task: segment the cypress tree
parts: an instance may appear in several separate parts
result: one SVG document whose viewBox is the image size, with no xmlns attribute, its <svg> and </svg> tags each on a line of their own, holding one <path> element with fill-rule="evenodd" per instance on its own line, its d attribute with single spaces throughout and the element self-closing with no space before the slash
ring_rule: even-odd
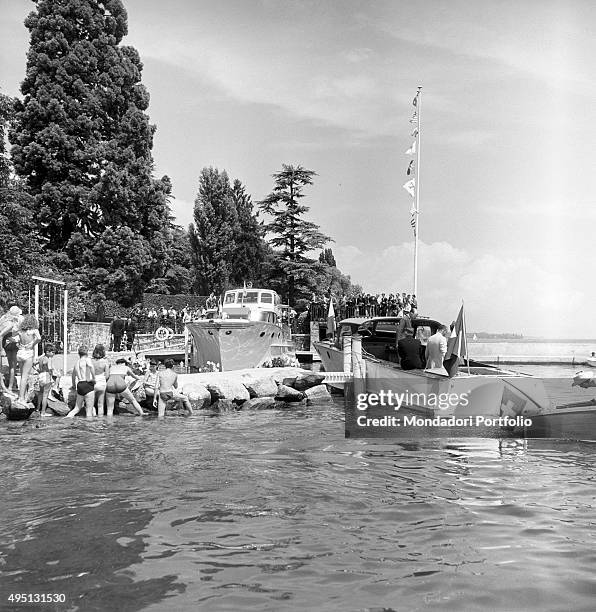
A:
<svg viewBox="0 0 596 612">
<path fill-rule="evenodd" d="M 238 231 L 238 216 L 235 208 L 228 176 L 226 172 L 211 167 L 202 169 L 199 181 L 199 188 L 194 207 L 194 224 L 189 225 L 189 239 L 195 279 L 194 288 L 200 295 L 207 295 L 212 292 L 220 293 L 227 289 L 232 279 L 236 235 Z"/>
<path fill-rule="evenodd" d="M 31 34 L 26 76 L 20 88 L 24 99 L 17 103 L 15 120 L 10 133 L 15 170 L 26 182 L 34 201 L 34 217 L 48 250 L 68 252 L 74 268 L 82 270 L 81 279 L 88 288 L 101 289 L 108 295 L 120 291 L 106 279 L 120 268 L 118 257 L 101 257 L 102 247 L 112 252 L 117 241 L 125 248 L 138 249 L 125 274 L 135 295 L 119 294 L 120 302 L 134 300 L 153 276 L 162 276 L 167 254 L 170 183 L 167 178 L 153 179 L 152 143 L 155 127 L 150 124 L 146 112 L 150 97 L 141 82 L 142 64 L 136 49 L 120 44 L 127 31 L 127 15 L 121 0 L 35 0 L 36 8 L 24 21 Z M 107 266 L 102 288 L 89 284 L 86 268 Z"/>
<path fill-rule="evenodd" d="M 266 245 L 263 238 L 264 230 L 258 219 L 258 215 L 253 212 L 253 206 L 250 195 L 246 194 L 246 189 L 240 180 L 236 179 L 232 187 L 232 197 L 238 220 L 237 230 L 235 241 L 234 259 L 232 263 L 232 281 L 238 286 L 242 286 L 243 282 L 253 281 L 253 285 L 262 283 L 263 266 L 266 255 Z"/>
</svg>

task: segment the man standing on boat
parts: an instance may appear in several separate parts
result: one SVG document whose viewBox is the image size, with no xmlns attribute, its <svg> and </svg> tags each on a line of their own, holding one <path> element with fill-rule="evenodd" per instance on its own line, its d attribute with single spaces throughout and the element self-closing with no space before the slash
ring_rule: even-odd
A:
<svg viewBox="0 0 596 612">
<path fill-rule="evenodd" d="M 413 337 L 413 330 L 411 327 L 407 327 L 404 331 L 406 336 L 397 342 L 397 350 L 400 362 L 400 367 L 404 370 L 421 369 L 425 366 L 423 362 L 424 348 L 419 340 Z"/>
<path fill-rule="evenodd" d="M 433 373 L 440 374 L 447 376 L 448 374 L 443 364 L 443 359 L 447 351 L 447 338 L 450 332 L 446 326 L 440 326 L 436 333 L 429 337 L 426 349 L 426 371 L 432 371 Z"/>
</svg>

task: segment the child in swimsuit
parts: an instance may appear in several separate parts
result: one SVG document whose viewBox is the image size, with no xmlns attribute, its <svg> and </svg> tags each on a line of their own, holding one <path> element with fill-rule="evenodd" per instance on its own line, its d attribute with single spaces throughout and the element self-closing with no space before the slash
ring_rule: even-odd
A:
<svg viewBox="0 0 596 612">
<path fill-rule="evenodd" d="M 134 397 L 125 380 L 125 376 L 130 376 L 139 381 L 139 378 L 129 367 L 125 358 L 116 359 L 116 365 L 111 367 L 109 372 L 109 376 L 107 380 L 106 391 L 107 415 L 109 417 L 113 416 L 114 405 L 117 394 L 128 400 L 137 411 L 140 416 L 146 415 L 140 405 Z"/>
<path fill-rule="evenodd" d="M 55 348 L 53 344 L 47 343 L 44 348 L 44 355 L 38 359 L 39 377 L 39 383 L 40 389 L 38 395 L 38 406 L 41 416 L 49 416 L 50 414 L 47 409 L 48 405 L 48 398 L 53 382 L 53 378 L 56 374 L 53 365 L 53 358 L 55 354 Z"/>
<path fill-rule="evenodd" d="M 179 403 L 182 403 L 191 416 L 194 413 L 188 397 L 177 389 L 177 373 L 173 370 L 174 362 L 171 358 L 165 361 L 165 370 L 158 371 L 158 417 L 164 417 L 166 406 L 168 400 L 175 400 Z"/>
<path fill-rule="evenodd" d="M 101 344 L 97 344 L 93 352 L 92 361 L 95 371 L 95 398 L 97 405 L 97 412 L 98 416 L 104 416 L 104 409 L 107 385 L 107 379 L 109 376 L 110 371 L 109 364 L 105 356 L 105 347 Z"/>
<path fill-rule="evenodd" d="M 77 389 L 76 406 L 67 415 L 67 417 L 74 417 L 81 409 L 84 402 L 86 411 L 86 416 L 89 418 L 93 416 L 94 408 L 94 400 L 95 372 L 93 364 L 91 360 L 88 356 L 88 348 L 82 345 L 78 350 L 79 360 L 73 369 L 72 376 L 72 387 Z"/>
<path fill-rule="evenodd" d="M 18 342 L 17 359 L 21 372 L 21 380 L 19 388 L 19 401 L 24 403 L 26 400 L 26 396 L 28 385 L 28 379 L 33 365 L 34 347 L 42 340 L 39 331 L 39 323 L 34 315 L 26 315 L 21 322 L 18 337 Z"/>
</svg>

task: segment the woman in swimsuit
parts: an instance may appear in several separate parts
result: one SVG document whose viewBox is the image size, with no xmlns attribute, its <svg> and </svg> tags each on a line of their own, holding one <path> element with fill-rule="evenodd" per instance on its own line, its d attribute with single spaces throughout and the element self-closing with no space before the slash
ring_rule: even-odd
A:
<svg viewBox="0 0 596 612">
<path fill-rule="evenodd" d="M 21 378 L 19 390 L 19 401 L 25 403 L 29 375 L 33 366 L 34 348 L 41 340 L 39 330 L 39 323 L 34 315 L 25 315 L 21 323 L 18 338 L 18 344 L 17 359 L 21 373 Z"/>
<path fill-rule="evenodd" d="M 81 346 L 78 351 L 79 359 L 72 372 L 72 387 L 77 389 L 76 406 L 67 414 L 67 417 L 74 417 L 81 409 L 84 402 L 85 405 L 87 418 L 92 417 L 94 412 L 94 401 L 95 395 L 94 391 L 95 381 L 95 372 L 93 364 L 91 360 L 88 356 L 88 350 L 86 346 Z"/>
<path fill-rule="evenodd" d="M 109 363 L 105 357 L 105 346 L 99 343 L 95 348 L 92 355 L 92 361 L 95 372 L 95 398 L 97 405 L 97 412 L 98 416 L 104 416 L 104 411 L 105 399 L 106 395 L 107 379 L 110 373 Z"/>
<path fill-rule="evenodd" d="M 125 377 L 130 376 L 138 380 L 140 378 L 131 371 L 125 358 L 116 359 L 116 365 L 111 367 L 109 372 L 109 376 L 107 380 L 106 391 L 107 415 L 109 417 L 113 416 L 114 405 L 116 397 L 118 395 L 128 400 L 134 407 L 140 416 L 146 415 L 126 384 Z"/>
</svg>

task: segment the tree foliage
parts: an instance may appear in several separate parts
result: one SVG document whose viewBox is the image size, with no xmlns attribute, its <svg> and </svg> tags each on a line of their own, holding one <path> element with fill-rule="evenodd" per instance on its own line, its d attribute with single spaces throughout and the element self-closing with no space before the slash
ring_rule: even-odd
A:
<svg viewBox="0 0 596 612">
<path fill-rule="evenodd" d="M 337 267 L 335 258 L 331 248 L 326 248 L 319 254 L 319 262 L 323 263 L 331 267 Z"/>
<path fill-rule="evenodd" d="M 303 217 L 310 208 L 300 203 L 304 195 L 304 188 L 312 184 L 315 172 L 302 167 L 283 164 L 280 172 L 273 174 L 275 185 L 273 191 L 258 206 L 273 220 L 265 225 L 265 230 L 272 236 L 269 240 L 275 251 L 275 263 L 279 271 L 283 275 L 282 292 L 287 297 L 289 304 L 293 305 L 296 299 L 307 296 L 315 287 L 315 276 L 312 272 L 320 272 L 323 266 L 307 254 L 322 247 L 331 239 L 319 231 L 319 226 Z"/>
<path fill-rule="evenodd" d="M 99 258 L 105 265 L 105 275 L 81 276 L 82 280 L 101 284 L 95 287 L 109 295 L 121 282 L 107 280 L 111 276 L 131 279 L 133 292 L 138 293 L 151 278 L 163 275 L 167 261 L 170 182 L 167 178 L 153 179 L 152 145 L 154 129 L 146 113 L 150 97 L 141 82 L 142 64 L 136 49 L 120 44 L 127 31 L 127 15 L 121 0 L 36 0 L 36 9 L 24 21 L 31 35 L 26 76 L 21 87 L 24 98 L 16 104 L 15 120 L 11 127 L 12 157 L 16 171 L 26 182 L 33 201 L 33 215 L 47 251 L 66 251 L 71 258 L 76 251 L 73 267 L 78 268 Z M 112 247 L 115 236 L 121 238 L 128 247 L 139 250 L 124 260 L 98 256 L 98 244 Z M 127 261 L 125 273 L 120 268 L 120 261 Z M 130 268 L 130 259 L 140 262 Z"/>
</svg>

